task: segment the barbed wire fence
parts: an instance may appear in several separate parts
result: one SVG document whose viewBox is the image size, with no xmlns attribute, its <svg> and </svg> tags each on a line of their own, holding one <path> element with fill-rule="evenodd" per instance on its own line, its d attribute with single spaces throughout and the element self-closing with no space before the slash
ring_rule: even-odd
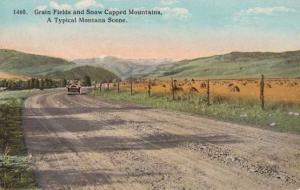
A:
<svg viewBox="0 0 300 190">
<path fill-rule="evenodd" d="M 223 95 L 228 96 L 239 94 L 241 92 L 241 88 L 245 88 L 248 84 L 252 84 L 252 89 L 248 90 L 242 94 L 244 95 L 251 94 L 257 98 L 260 104 L 261 109 L 265 109 L 266 98 L 266 94 L 267 90 L 272 88 L 271 83 L 274 82 L 278 85 L 282 86 L 286 85 L 289 89 L 284 92 L 286 95 L 281 96 L 280 98 L 285 101 L 290 99 L 288 96 L 292 94 L 296 97 L 292 101 L 297 104 L 300 104 L 300 78 L 266 78 L 263 74 L 258 78 L 239 78 L 221 79 L 223 78 L 215 79 L 200 79 L 196 80 L 192 79 L 191 80 L 185 79 L 183 80 L 179 80 L 172 78 L 169 80 L 149 79 L 145 79 L 141 78 L 138 79 L 131 77 L 127 80 L 121 81 L 122 80 L 117 80 L 113 82 L 96 82 L 95 89 L 99 89 L 100 92 L 104 91 L 114 91 L 118 94 L 122 92 L 129 92 L 132 97 L 135 94 L 144 92 L 150 97 L 156 94 L 159 94 L 163 96 L 170 96 L 173 101 L 177 101 L 181 94 L 185 94 L 189 97 L 193 95 L 205 97 L 207 106 L 214 104 L 212 100 L 214 96 L 222 96 L 222 93 L 214 91 L 217 85 L 229 88 L 231 94 L 225 91 Z M 161 86 L 162 89 L 154 91 L 156 86 Z M 294 88 L 298 90 L 293 91 L 292 92 L 290 88 Z M 272 96 L 276 97 L 276 91 Z"/>
</svg>

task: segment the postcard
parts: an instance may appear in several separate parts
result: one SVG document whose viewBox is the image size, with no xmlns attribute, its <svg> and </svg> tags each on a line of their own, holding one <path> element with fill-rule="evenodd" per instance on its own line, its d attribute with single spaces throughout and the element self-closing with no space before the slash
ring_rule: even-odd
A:
<svg viewBox="0 0 300 190">
<path fill-rule="evenodd" d="M 182 190 L 211 189 L 270 189 L 295 190 L 300 189 L 300 1 L 293 0 L 74 0 L 0 0 L 0 189 L 154 189 Z"/>
</svg>

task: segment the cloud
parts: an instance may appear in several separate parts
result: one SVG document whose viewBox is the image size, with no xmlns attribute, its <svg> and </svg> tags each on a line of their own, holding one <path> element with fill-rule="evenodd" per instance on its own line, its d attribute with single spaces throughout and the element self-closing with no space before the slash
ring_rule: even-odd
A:
<svg viewBox="0 0 300 190">
<path fill-rule="evenodd" d="M 36 9 L 42 11 L 46 10 L 47 9 L 47 5 L 39 5 L 41 6 L 37 6 Z"/>
<path fill-rule="evenodd" d="M 76 8 L 77 9 L 82 9 L 90 7 L 96 7 L 103 8 L 104 6 L 100 3 L 99 3 L 95 0 L 80 0 L 75 4 L 73 5 L 65 3 L 60 3 L 56 0 L 51 0 L 49 6 L 55 9 L 64 10 L 71 10 Z M 39 6 L 39 8 L 43 8 L 47 5 L 41 5 L 43 6 Z"/>
<path fill-rule="evenodd" d="M 276 7 L 258 7 L 246 9 L 242 10 L 238 12 L 233 15 L 233 21 L 240 24 L 247 25 L 251 24 L 251 25 L 255 24 L 259 24 L 258 25 L 262 23 L 262 19 L 266 18 L 261 16 L 272 16 L 276 14 L 285 14 L 297 11 L 294 9 L 282 6 L 278 6 Z"/>
<path fill-rule="evenodd" d="M 155 9 L 159 10 L 163 13 L 163 17 L 166 19 L 175 19 L 182 20 L 187 19 L 191 17 L 191 15 L 188 9 L 180 7 L 176 7 L 172 8 L 168 7 L 160 7 Z"/>
<path fill-rule="evenodd" d="M 178 2 L 177 0 L 162 0 L 159 2 L 163 5 L 172 5 Z"/>
<path fill-rule="evenodd" d="M 61 4 L 56 1 L 50 1 L 50 7 L 55 8 L 53 9 L 64 10 L 72 10 L 72 8 L 73 10 L 72 5 L 68 4 Z"/>
<path fill-rule="evenodd" d="M 104 7 L 101 3 L 97 3 L 97 1 L 95 0 L 80 0 L 79 2 L 75 4 L 75 7 L 79 9 L 82 8 L 87 8 L 92 6 L 97 7 L 103 8 Z"/>
<path fill-rule="evenodd" d="M 236 13 L 236 16 L 244 16 L 261 15 L 272 15 L 274 13 L 291 12 L 295 12 L 295 9 L 288 8 L 283 6 L 279 6 L 277 7 L 259 7 L 251 8 L 244 10 L 239 11 L 241 12 Z"/>
</svg>

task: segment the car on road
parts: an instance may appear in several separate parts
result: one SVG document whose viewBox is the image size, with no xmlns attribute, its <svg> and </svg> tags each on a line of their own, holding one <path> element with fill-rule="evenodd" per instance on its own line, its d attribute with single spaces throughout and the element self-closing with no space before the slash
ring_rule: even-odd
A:
<svg viewBox="0 0 300 190">
<path fill-rule="evenodd" d="M 74 95 L 79 94 L 80 96 L 81 92 L 81 86 L 80 81 L 68 81 L 67 88 L 66 86 L 68 95 Z"/>
</svg>

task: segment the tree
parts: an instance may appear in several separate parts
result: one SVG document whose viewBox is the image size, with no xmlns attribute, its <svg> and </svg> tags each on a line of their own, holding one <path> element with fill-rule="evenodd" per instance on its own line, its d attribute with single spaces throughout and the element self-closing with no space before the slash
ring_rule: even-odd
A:
<svg viewBox="0 0 300 190">
<path fill-rule="evenodd" d="M 5 79 L 1 81 L 0 86 L 1 87 L 7 87 L 7 81 Z"/>
<path fill-rule="evenodd" d="M 10 90 L 16 90 L 17 89 L 17 85 L 14 81 L 10 80 L 9 79 L 7 88 Z"/>
<path fill-rule="evenodd" d="M 45 81 L 45 87 L 48 88 L 53 88 L 54 87 L 54 83 L 52 79 L 46 78 Z"/>
<path fill-rule="evenodd" d="M 27 81 L 28 89 L 32 89 L 33 87 L 33 79 L 34 78 L 30 79 Z"/>
<path fill-rule="evenodd" d="M 91 78 L 90 77 L 86 75 L 87 76 L 84 76 L 83 82 L 85 86 L 91 86 Z"/>
<path fill-rule="evenodd" d="M 45 80 L 41 79 L 40 84 L 40 90 L 44 90 L 44 81 Z"/>
<path fill-rule="evenodd" d="M 62 81 L 62 87 L 66 87 L 67 85 L 67 81 L 68 80 L 64 79 Z"/>
<path fill-rule="evenodd" d="M 22 80 L 18 80 L 16 84 L 17 84 L 17 89 L 23 89 L 23 81 Z"/>
<path fill-rule="evenodd" d="M 40 87 L 39 79 L 38 78 L 34 78 L 33 84 L 35 89 L 39 89 Z"/>
</svg>

